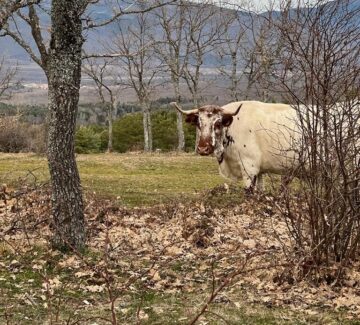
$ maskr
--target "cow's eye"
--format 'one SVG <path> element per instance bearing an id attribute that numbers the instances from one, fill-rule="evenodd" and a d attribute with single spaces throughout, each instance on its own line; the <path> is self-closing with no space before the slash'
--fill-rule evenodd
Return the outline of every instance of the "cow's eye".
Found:
<path id="1" fill-rule="evenodd" d="M 220 129 L 222 125 L 220 121 L 216 121 L 214 124 L 214 128 L 216 129 Z"/>

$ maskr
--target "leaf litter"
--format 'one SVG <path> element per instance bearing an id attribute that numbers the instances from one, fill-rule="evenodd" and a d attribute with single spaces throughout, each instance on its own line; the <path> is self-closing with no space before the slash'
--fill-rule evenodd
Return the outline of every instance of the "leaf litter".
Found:
<path id="1" fill-rule="evenodd" d="M 214 300 L 213 304 L 230 304 L 237 307 L 250 303 L 263 305 L 269 308 L 282 307 L 312 315 L 326 311 L 343 311 L 348 319 L 360 319 L 360 269 L 358 263 L 349 268 L 340 286 L 325 282 L 317 282 L 301 277 L 301 264 L 290 236 L 287 224 L 280 216 L 271 199 L 262 195 L 249 196 L 227 206 L 214 206 L 206 200 L 179 202 L 148 207 L 125 208 L 114 205 L 111 200 L 99 199 L 90 195 L 86 199 L 86 214 L 89 254 L 63 254 L 52 250 L 48 245 L 52 229 L 49 188 L 45 187 L 35 189 L 23 188 L 16 190 L 3 187 L 0 198 L 0 234 L 3 241 L 2 249 L 0 286 L 8 282 L 18 283 L 26 288 L 15 295 L 15 299 L 29 305 L 40 304 L 47 308 L 47 299 L 61 290 L 88 292 L 91 296 L 79 299 L 85 309 L 97 304 L 97 296 L 113 289 L 118 295 L 118 308 L 125 316 L 130 308 L 121 301 L 121 294 L 140 294 L 145 291 L 170 294 L 196 293 L 205 297 L 229 275 L 244 267 Z M 38 286 L 33 279 L 25 285 L 18 278 L 27 268 L 42 275 Z M 149 316 L 146 311 L 139 309 L 137 315 L 139 320 L 147 320 Z M 29 264 L 23 264 L 26 257 Z"/>

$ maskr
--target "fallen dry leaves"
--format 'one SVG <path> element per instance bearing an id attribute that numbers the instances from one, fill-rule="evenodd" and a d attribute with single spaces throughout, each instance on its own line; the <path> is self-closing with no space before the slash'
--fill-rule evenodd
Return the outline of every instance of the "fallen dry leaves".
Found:
<path id="1" fill-rule="evenodd" d="M 46 257 L 56 260 L 55 268 L 59 274 L 71 271 L 72 279 L 65 285 L 72 290 L 76 288 L 92 293 L 102 293 L 110 289 L 136 293 L 146 290 L 168 293 L 197 293 L 206 296 L 213 285 L 217 285 L 230 274 L 241 268 L 247 259 L 247 266 L 216 298 L 213 303 L 231 303 L 236 306 L 241 302 L 257 303 L 268 307 L 283 306 L 292 310 L 304 311 L 310 315 L 325 310 L 345 310 L 349 318 L 360 318 L 360 277 L 359 264 L 354 264 L 348 271 L 343 282 L 335 286 L 325 281 L 315 282 L 300 277 L 299 265 L 286 223 L 280 217 L 270 198 L 257 196 L 249 197 L 230 207 L 215 208 L 202 201 L 164 205 L 148 208 L 135 208 L 129 209 L 113 206 L 111 201 L 87 197 L 86 217 L 88 226 L 88 246 L 95 256 L 64 255 L 49 249 L 47 244 L 51 234 L 50 202 L 48 189 L 44 188 L 34 191 L 23 189 L 18 192 L 3 187 L 0 202 L 0 234 L 7 244 L 9 250 L 14 249 L 18 255 L 33 245 L 47 248 Z M 31 296 L 20 296 L 25 301 L 31 304 L 37 296 L 42 300 L 64 284 L 59 275 L 43 280 L 41 288 Z M 43 274 L 48 261 L 43 254 L 33 257 L 31 268 Z M 0 268 L 13 271 L 14 277 L 23 266 L 17 259 L 7 262 L 1 261 Z M 142 321 L 149 317 L 144 310 L 138 310 L 137 317 Z M 85 307 L 96 302 L 86 300 Z M 0 278 L 0 284 L 7 280 Z M 127 309 L 120 306 L 125 314 Z"/>

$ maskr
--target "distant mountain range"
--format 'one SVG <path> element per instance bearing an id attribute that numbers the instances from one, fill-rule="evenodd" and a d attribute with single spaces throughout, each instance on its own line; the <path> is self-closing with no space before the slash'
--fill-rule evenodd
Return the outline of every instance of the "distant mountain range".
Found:
<path id="1" fill-rule="evenodd" d="M 5 56 L 9 65 L 19 65 L 20 79 L 24 80 L 27 82 L 45 82 L 45 77 L 40 68 L 30 60 L 29 56 L 22 47 L 21 47 L 8 37 L 0 37 L 0 57 Z M 86 39 L 85 47 L 89 52 L 96 51 L 99 47 L 99 40 L 105 40 L 109 39 L 114 29 L 111 24 L 96 31 L 85 32 L 84 35 Z M 100 21 L 111 17 L 113 12 L 116 8 L 113 9 L 108 5 L 100 4 L 96 4 L 89 6 L 87 13 L 89 15 L 94 19 Z M 49 38 L 47 31 L 50 24 L 50 19 L 49 15 L 51 0 L 47 0 L 42 3 L 42 9 L 38 11 L 40 17 L 41 25 L 43 28 L 45 40 Z M 17 27 L 23 34 L 25 40 L 33 40 L 26 22 L 18 18 L 17 21 Z M 134 20 L 134 16 L 124 16 L 121 21 L 121 26 L 125 27 L 131 25 Z M 349 0 L 349 10 L 358 10 L 360 7 L 360 0 Z M 205 59 L 204 66 L 207 67 L 214 65 L 214 60 L 213 55 L 209 54 Z M 250 14 L 239 11 L 238 15 L 248 15 Z M 276 16 L 281 13 L 274 11 L 272 15 Z M 360 29 L 360 16 L 357 23 Z M 30 45 L 34 45 L 34 41 L 29 41 Z"/>

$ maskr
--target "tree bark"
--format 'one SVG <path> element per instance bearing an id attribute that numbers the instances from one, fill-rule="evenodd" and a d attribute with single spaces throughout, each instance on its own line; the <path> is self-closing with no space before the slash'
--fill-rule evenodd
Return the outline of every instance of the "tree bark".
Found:
<path id="1" fill-rule="evenodd" d="M 40 2 L 39 0 L 6 0 L 4 1 L 0 1 L 0 30 L 1 30 L 3 26 L 7 23 L 7 21 L 11 15 L 19 9 L 27 6 L 33 4 Z"/>
<path id="2" fill-rule="evenodd" d="M 115 104 L 113 100 L 112 101 L 108 109 L 108 142 L 107 153 L 109 153 L 113 152 L 113 119 L 115 108 Z"/>
<path id="3" fill-rule="evenodd" d="M 185 139 L 183 123 L 183 117 L 181 112 L 177 111 L 177 124 L 178 144 L 178 150 L 180 151 L 184 151 L 185 149 Z M 173 82 L 175 93 L 177 103 L 180 104 L 181 102 L 180 88 L 179 84 L 179 80 L 173 80 Z"/>
<path id="4" fill-rule="evenodd" d="M 151 152 L 152 150 L 152 132 L 151 121 L 150 106 L 148 102 L 145 101 L 141 103 L 141 104 L 143 112 L 143 119 L 144 139 L 144 151 L 147 152 Z"/>
<path id="5" fill-rule="evenodd" d="M 232 98 L 234 101 L 238 101 L 238 91 L 237 93 L 238 83 L 237 70 L 238 60 L 236 51 L 231 53 L 231 62 L 232 66 L 231 75 L 231 94 Z"/>
<path id="6" fill-rule="evenodd" d="M 150 152 L 153 151 L 153 137 L 152 130 L 151 119 L 151 115 L 150 108 L 149 108 L 147 116 L 148 118 L 148 122 L 147 120 L 148 126 L 149 142 L 149 150 Z"/>
<path id="7" fill-rule="evenodd" d="M 53 0 L 51 13 L 52 25 L 49 59 L 46 69 L 48 77 L 49 89 L 48 93 L 49 99 L 49 115 L 48 160 L 52 186 L 52 210 L 54 221 L 54 230 L 53 245 L 59 249 L 82 249 L 85 244 L 85 229 L 82 192 L 79 174 L 75 158 L 74 141 L 81 75 L 81 51 L 83 43 L 81 15 L 86 6 L 86 1 L 82 0 Z"/>

